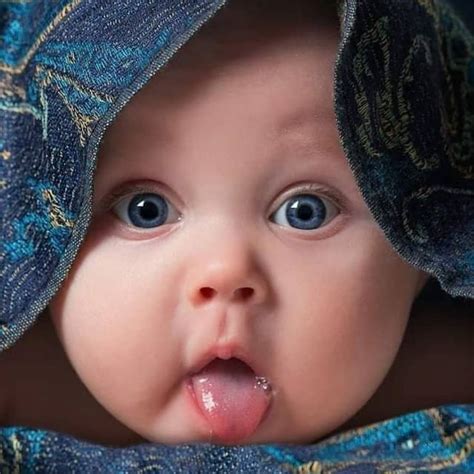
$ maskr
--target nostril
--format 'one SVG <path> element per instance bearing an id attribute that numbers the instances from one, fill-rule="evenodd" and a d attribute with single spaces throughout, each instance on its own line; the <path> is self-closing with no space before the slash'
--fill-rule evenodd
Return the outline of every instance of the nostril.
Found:
<path id="1" fill-rule="evenodd" d="M 208 298 L 212 297 L 215 293 L 216 292 L 214 289 L 207 287 L 203 287 L 205 288 L 201 288 L 200 292 L 201 294 L 204 298 Z"/>
<path id="2" fill-rule="evenodd" d="M 243 299 L 247 299 L 251 297 L 254 291 L 253 289 L 248 287 L 245 287 L 240 289 L 235 292 L 237 296 L 241 297 Z"/>
<path id="3" fill-rule="evenodd" d="M 254 291 L 253 289 L 248 287 L 244 287 L 239 289 L 234 292 L 235 296 L 237 297 L 245 300 L 249 298 L 253 295 Z M 209 287 L 204 287 L 200 289 L 200 294 L 201 294 L 203 298 L 208 299 L 212 297 L 216 292 L 217 291 Z"/>

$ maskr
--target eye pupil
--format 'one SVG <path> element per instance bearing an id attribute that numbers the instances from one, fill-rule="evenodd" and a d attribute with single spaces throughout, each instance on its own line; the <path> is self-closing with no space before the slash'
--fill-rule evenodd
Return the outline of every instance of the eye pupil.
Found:
<path id="1" fill-rule="evenodd" d="M 136 195 L 130 202 L 127 210 L 129 219 L 134 226 L 144 228 L 150 228 L 159 226 L 166 222 L 168 215 L 168 209 L 165 200 L 157 194 L 150 193 Z"/>
<path id="2" fill-rule="evenodd" d="M 141 202 L 136 205 L 140 208 L 139 213 L 141 217 L 145 219 L 150 220 L 156 219 L 156 218 L 159 214 L 156 204 L 142 200 Z"/>
<path id="3" fill-rule="evenodd" d="M 308 220 L 312 217 L 313 211 L 310 207 L 306 205 L 302 205 L 297 211 L 299 219 Z"/>

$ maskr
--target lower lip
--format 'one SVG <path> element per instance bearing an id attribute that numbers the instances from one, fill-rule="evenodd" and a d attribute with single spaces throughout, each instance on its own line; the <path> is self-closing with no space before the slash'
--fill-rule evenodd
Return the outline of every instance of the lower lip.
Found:
<path id="1" fill-rule="evenodd" d="M 188 399 L 193 408 L 193 411 L 199 415 L 199 419 L 204 421 L 204 425 L 207 429 L 208 435 L 206 441 L 209 442 L 217 442 L 225 444 L 228 443 L 238 443 L 243 441 L 249 437 L 241 439 L 221 439 L 216 435 L 212 431 L 205 416 L 202 412 L 198 402 L 196 396 L 191 378 L 189 377 L 185 380 L 185 385 Z M 271 409 L 273 403 L 271 401 L 260 422 L 258 426 L 261 426 L 268 416 Z"/>

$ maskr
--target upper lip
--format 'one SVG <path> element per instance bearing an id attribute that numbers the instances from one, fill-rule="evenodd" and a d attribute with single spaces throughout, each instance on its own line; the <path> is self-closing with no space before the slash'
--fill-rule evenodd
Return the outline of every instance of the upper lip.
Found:
<path id="1" fill-rule="evenodd" d="M 189 372 L 190 376 L 194 375 L 199 372 L 212 361 L 217 358 L 225 360 L 236 358 L 240 360 L 249 366 L 257 376 L 261 375 L 259 366 L 257 364 L 242 347 L 226 345 L 228 346 L 214 346 L 205 351 L 197 360 L 197 361 L 191 368 Z"/>

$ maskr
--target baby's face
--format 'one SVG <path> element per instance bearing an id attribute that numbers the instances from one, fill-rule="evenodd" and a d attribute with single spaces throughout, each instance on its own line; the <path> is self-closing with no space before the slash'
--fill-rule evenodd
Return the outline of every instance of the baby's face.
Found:
<path id="1" fill-rule="evenodd" d="M 282 36 L 257 47 L 241 44 L 240 54 L 220 65 L 171 64 L 132 99 L 108 130 L 101 146 L 95 185 L 94 216 L 86 240 L 66 282 L 49 307 L 53 321 L 70 360 L 88 389 L 107 410 L 136 432 L 154 442 L 175 443 L 212 441 L 218 443 L 309 442 L 321 437 L 352 417 L 376 391 L 395 358 L 422 275 L 395 254 L 363 202 L 340 145 L 333 108 L 332 79 L 339 32 L 328 29 Z M 198 376 L 191 376 L 212 358 L 245 360 L 249 366 L 236 377 L 236 363 L 209 364 Z M 269 387 L 252 383 L 256 376 L 266 377 Z"/>

